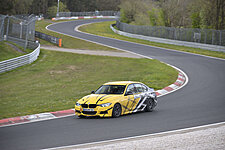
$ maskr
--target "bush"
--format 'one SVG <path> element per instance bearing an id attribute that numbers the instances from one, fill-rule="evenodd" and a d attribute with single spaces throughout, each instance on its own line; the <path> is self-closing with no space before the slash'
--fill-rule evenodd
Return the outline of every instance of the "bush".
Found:
<path id="1" fill-rule="evenodd" d="M 49 7 L 47 13 L 48 17 L 51 18 L 55 17 L 57 12 L 57 6 L 51 6 L 53 7 Z M 69 11 L 66 6 L 66 5 L 61 2 L 59 2 L 59 12 L 68 12 Z"/>

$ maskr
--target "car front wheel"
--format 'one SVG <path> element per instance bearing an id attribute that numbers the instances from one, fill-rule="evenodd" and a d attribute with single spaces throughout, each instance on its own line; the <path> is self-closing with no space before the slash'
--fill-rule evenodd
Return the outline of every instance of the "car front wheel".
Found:
<path id="1" fill-rule="evenodd" d="M 112 117 L 116 118 L 120 116 L 121 114 L 121 110 L 122 112 L 121 107 L 121 105 L 117 103 L 116 103 L 113 108 L 112 115 Z"/>

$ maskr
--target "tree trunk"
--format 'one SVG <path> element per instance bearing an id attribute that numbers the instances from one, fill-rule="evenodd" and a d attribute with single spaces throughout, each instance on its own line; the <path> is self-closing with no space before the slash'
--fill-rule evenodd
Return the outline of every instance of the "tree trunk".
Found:
<path id="1" fill-rule="evenodd" d="M 220 11 L 219 6 L 220 8 L 219 4 L 219 0 L 216 0 L 216 30 L 218 30 L 219 26 L 219 13 Z"/>
<path id="2" fill-rule="evenodd" d="M 225 15 L 224 17 L 225 5 L 225 1 L 223 0 L 221 0 L 221 17 L 220 28 L 221 30 L 225 29 L 224 19 Z"/>

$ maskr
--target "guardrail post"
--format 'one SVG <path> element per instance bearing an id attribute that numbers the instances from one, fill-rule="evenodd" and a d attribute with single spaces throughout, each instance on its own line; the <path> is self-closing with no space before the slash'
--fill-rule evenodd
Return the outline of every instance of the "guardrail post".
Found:
<path id="1" fill-rule="evenodd" d="M 8 16 L 5 18 L 8 18 L 7 26 L 6 35 L 6 41 L 8 41 L 8 37 L 9 27 L 9 21 L 10 21 Z"/>
<path id="2" fill-rule="evenodd" d="M 4 38 L 4 23 L 6 18 L 5 16 L 2 20 L 2 25 L 1 23 L 0 31 L 1 35 L 0 36 L 1 36 L 0 41 L 2 40 L 3 42 Z"/>
<path id="3" fill-rule="evenodd" d="M 27 26 L 26 31 L 25 42 L 24 46 L 24 50 L 26 50 L 28 42 L 27 39 L 28 41 L 28 23 L 25 25 Z"/>
<path id="4" fill-rule="evenodd" d="M 23 26 L 22 28 L 23 22 L 20 22 L 20 39 L 22 39 L 22 32 Z"/>
<path id="5" fill-rule="evenodd" d="M 214 42 L 214 31 L 212 31 L 212 46 Z"/>
<path id="6" fill-rule="evenodd" d="M 204 42 L 206 45 L 207 35 L 207 31 L 204 30 L 205 34 Z"/>

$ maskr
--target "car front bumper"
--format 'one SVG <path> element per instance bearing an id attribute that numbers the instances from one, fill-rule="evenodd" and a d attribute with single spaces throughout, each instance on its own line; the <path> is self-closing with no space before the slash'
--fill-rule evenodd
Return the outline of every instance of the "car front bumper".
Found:
<path id="1" fill-rule="evenodd" d="M 80 116 L 93 116 L 106 117 L 110 117 L 112 116 L 112 112 L 113 108 L 111 105 L 107 107 L 102 107 L 98 106 L 95 108 L 83 108 L 80 106 L 75 106 L 75 115 Z"/>

